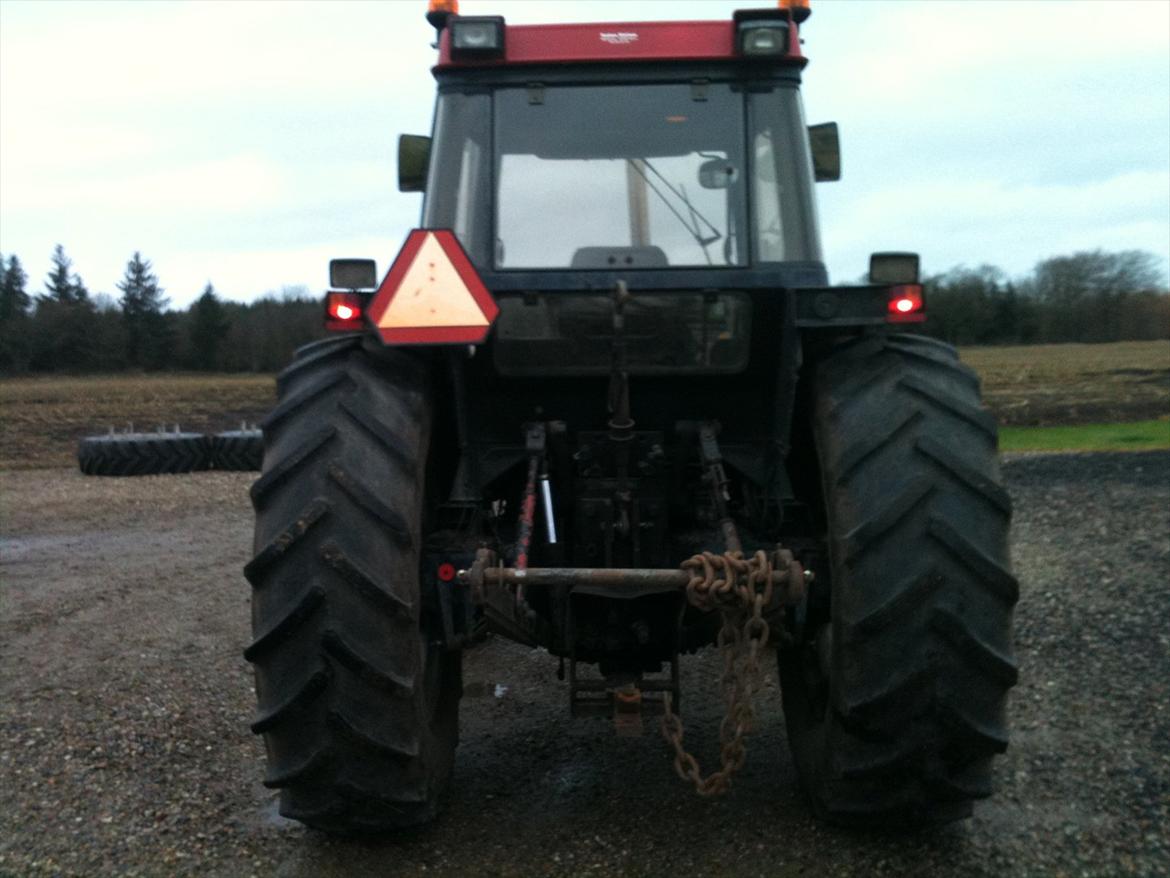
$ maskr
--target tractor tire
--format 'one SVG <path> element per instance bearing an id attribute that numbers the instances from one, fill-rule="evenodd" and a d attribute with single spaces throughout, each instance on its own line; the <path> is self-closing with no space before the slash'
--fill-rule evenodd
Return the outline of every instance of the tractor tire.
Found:
<path id="1" fill-rule="evenodd" d="M 261 471 L 263 456 L 263 435 L 261 430 L 243 429 L 223 432 L 210 436 L 211 446 L 212 465 L 214 469 L 228 471 Z"/>
<path id="2" fill-rule="evenodd" d="M 360 332 L 351 334 L 333 335 L 302 345 L 294 353 L 294 361 L 279 374 L 276 379 L 278 396 L 284 395 L 291 380 L 301 373 L 308 363 L 323 364 L 346 358 L 353 347 L 355 341 L 364 338 Z"/>
<path id="3" fill-rule="evenodd" d="M 973 801 L 991 795 L 991 757 L 1006 750 L 1005 700 L 1018 675 L 1010 629 L 1019 586 L 1009 569 L 1010 498 L 999 482 L 996 421 L 981 403 L 978 379 L 949 346 L 921 336 L 891 334 L 860 339 L 833 351 L 815 369 L 810 407 L 824 500 L 829 565 L 812 587 L 794 643 L 780 651 L 780 672 L 788 736 L 803 787 L 818 817 L 843 825 L 910 828 L 944 823 L 970 815 Z"/>
<path id="4" fill-rule="evenodd" d="M 432 408 L 427 368 L 414 355 L 355 336 L 334 340 L 295 360 L 279 377 L 279 403 L 262 424 L 265 440 L 264 469 L 251 491 L 256 514 L 255 555 L 244 571 L 253 588 L 252 609 L 254 640 L 243 654 L 254 666 L 259 713 L 251 729 L 264 736 L 267 756 L 266 786 L 280 790 L 280 814 L 322 830 L 345 834 L 382 832 L 421 824 L 435 817 L 452 769 L 458 731 L 458 702 L 461 695 L 461 655 L 438 646 L 424 617 L 419 572 L 426 471 Z"/>
<path id="5" fill-rule="evenodd" d="M 118 476 L 132 476 L 183 473 L 206 470 L 210 465 L 210 450 L 208 440 L 202 433 L 130 433 L 85 437 L 80 441 L 77 454 L 79 468 L 85 475 Z"/>

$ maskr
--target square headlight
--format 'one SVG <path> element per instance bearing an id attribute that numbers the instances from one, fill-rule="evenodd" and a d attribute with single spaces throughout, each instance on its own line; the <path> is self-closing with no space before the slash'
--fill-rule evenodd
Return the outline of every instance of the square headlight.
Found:
<path id="1" fill-rule="evenodd" d="M 488 17 L 458 17 L 451 20 L 449 24 L 452 53 L 485 56 L 502 55 L 504 51 L 504 19 L 498 15 Z"/>
<path id="2" fill-rule="evenodd" d="M 742 55 L 753 57 L 774 57 L 786 55 L 788 48 L 789 38 L 787 22 L 770 21 L 765 23 L 755 22 L 743 22 L 739 24 L 739 47 Z"/>

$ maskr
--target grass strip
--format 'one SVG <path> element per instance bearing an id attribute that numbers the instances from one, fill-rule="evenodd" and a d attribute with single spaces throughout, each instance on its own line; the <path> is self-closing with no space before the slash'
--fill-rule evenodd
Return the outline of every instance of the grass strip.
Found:
<path id="1" fill-rule="evenodd" d="M 1136 422 L 1042 427 L 1001 427 L 1000 432 L 1000 449 L 1005 452 L 1020 451 L 1113 451 L 1170 449 L 1170 418 Z"/>

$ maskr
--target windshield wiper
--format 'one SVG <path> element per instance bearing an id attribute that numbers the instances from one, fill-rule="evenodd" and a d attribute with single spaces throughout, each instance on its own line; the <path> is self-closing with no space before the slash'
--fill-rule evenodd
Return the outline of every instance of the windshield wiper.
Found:
<path id="1" fill-rule="evenodd" d="M 644 181 L 649 189 L 654 192 L 700 246 L 708 263 L 713 264 L 707 247 L 723 238 L 723 234 L 693 206 L 681 185 L 677 189 L 646 159 L 629 159 L 628 162 Z M 690 220 L 683 216 L 643 170 L 642 165 L 651 171 L 668 191 L 686 207 L 690 215 Z M 704 237 L 700 223 L 705 224 L 712 234 Z"/>

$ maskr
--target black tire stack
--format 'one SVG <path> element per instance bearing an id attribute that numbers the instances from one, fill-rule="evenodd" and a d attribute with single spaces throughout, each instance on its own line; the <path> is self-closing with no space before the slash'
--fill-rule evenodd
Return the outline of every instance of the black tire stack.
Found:
<path id="1" fill-rule="evenodd" d="M 77 454 L 80 470 L 87 475 L 120 476 L 185 473 L 210 469 L 211 463 L 211 443 L 206 435 L 177 432 L 169 433 L 128 433 L 86 437 L 80 442 Z"/>
<path id="2" fill-rule="evenodd" d="M 818 816 L 843 824 L 912 826 L 945 822 L 970 814 L 973 801 L 991 794 L 991 758 L 1006 749 L 1005 697 L 1018 678 L 1011 642 L 1011 615 L 1020 589 L 1009 568 L 1008 539 L 1011 505 L 998 475 L 996 423 L 981 403 L 978 379 L 949 346 L 922 336 L 895 335 L 864 338 L 838 349 L 821 361 L 815 370 L 813 427 L 821 468 L 831 564 L 814 586 L 798 644 L 780 653 L 780 671 L 789 738 L 804 787 Z"/>
<path id="3" fill-rule="evenodd" d="M 239 430 L 221 432 L 210 437 L 213 469 L 228 471 L 258 471 L 262 468 L 263 452 L 263 438 L 262 431 L 258 429 L 249 429 L 242 425 Z"/>
<path id="4" fill-rule="evenodd" d="M 422 824 L 435 816 L 453 765 L 462 674 L 459 654 L 437 646 L 423 617 L 419 574 L 424 486 L 431 414 L 428 372 L 414 355 L 353 336 L 309 345 L 278 378 L 279 403 L 264 423 L 264 471 L 251 490 L 256 513 L 255 555 L 244 571 L 253 588 L 252 607 L 254 639 L 244 655 L 254 665 L 259 714 L 251 728 L 265 738 L 268 769 L 264 784 L 281 790 L 280 813 L 314 827 L 340 833 L 373 832 Z"/>
<path id="5" fill-rule="evenodd" d="M 262 431 L 241 425 L 241 429 L 209 435 L 188 432 L 122 433 L 85 437 L 79 443 L 77 455 L 79 467 L 83 475 L 130 476 L 185 473 L 214 469 L 228 471 L 256 471 L 261 469 L 263 452 Z"/>

